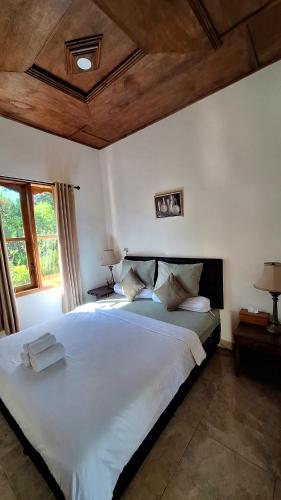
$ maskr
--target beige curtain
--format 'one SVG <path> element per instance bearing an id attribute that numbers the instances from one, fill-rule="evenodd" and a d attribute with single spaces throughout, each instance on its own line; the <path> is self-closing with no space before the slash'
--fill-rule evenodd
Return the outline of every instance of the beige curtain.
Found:
<path id="1" fill-rule="evenodd" d="M 19 331 L 19 322 L 14 291 L 11 279 L 9 267 L 8 258 L 4 234 L 1 220 L 0 216 L 0 330 L 4 330 L 6 334 L 10 334 Z"/>
<path id="2" fill-rule="evenodd" d="M 77 231 L 75 209 L 74 187 L 66 184 L 55 183 L 55 195 L 57 215 L 58 232 L 60 248 L 61 269 L 63 285 L 63 311 L 67 312 L 82 304 L 82 290 L 80 272 L 80 264 Z"/>

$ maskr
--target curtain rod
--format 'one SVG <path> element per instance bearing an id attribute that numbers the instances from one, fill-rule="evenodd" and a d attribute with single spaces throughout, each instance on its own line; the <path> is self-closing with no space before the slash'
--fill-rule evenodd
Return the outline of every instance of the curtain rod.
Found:
<path id="1" fill-rule="evenodd" d="M 56 184 L 54 183 L 53 183 L 41 181 L 26 179 L 19 178 L 6 176 L 1 176 L 0 174 L 0 179 L 12 181 L 23 182 L 27 183 L 45 185 L 49 186 L 53 186 Z M 79 185 L 75 186 L 72 186 L 76 189 L 79 190 L 81 189 Z"/>

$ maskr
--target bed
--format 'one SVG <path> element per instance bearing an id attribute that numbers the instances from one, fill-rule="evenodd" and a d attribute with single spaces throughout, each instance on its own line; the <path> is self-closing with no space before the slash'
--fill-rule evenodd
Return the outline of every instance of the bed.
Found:
<path id="1" fill-rule="evenodd" d="M 29 454 L 48 481 L 57 498 L 71 498 L 77 500 L 108 500 L 113 497 L 118 498 L 190 384 L 198 375 L 218 343 L 220 336 L 219 314 L 214 310 L 208 319 L 200 320 L 200 335 L 194 334 L 194 313 L 179 312 L 176 320 L 161 318 L 161 305 L 142 300 L 127 305 L 121 297 L 113 297 L 102 303 L 85 305 L 57 321 L 31 328 L 1 341 L 0 348 L 0 391 L 2 412 L 6 417 Z M 67 359 L 38 374 L 21 365 L 19 355 L 23 343 L 36 337 L 44 331 L 52 331 L 65 346 Z M 200 286 L 200 293 L 210 298 L 213 309 L 223 308 L 222 271 L 222 261 L 218 259 L 181 259 L 184 263 L 203 262 L 204 266 Z"/>

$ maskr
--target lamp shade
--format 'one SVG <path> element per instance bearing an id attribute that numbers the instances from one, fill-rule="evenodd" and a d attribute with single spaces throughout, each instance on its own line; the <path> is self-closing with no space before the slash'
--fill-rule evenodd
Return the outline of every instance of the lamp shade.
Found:
<path id="1" fill-rule="evenodd" d="M 119 261 L 116 257 L 113 250 L 111 249 L 105 249 L 103 252 L 101 265 L 104 266 L 109 266 L 117 264 Z"/>
<path id="2" fill-rule="evenodd" d="M 255 288 L 271 292 L 281 293 L 281 263 L 277 262 L 265 262 L 264 265 L 264 269 L 263 273 L 261 277 L 254 286 Z"/>

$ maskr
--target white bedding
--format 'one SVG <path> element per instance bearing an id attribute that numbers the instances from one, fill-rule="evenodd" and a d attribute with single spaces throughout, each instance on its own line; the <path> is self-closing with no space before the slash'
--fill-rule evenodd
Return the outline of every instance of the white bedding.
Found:
<path id="1" fill-rule="evenodd" d="M 27 438 L 44 459 L 66 497 L 74 500 L 110 500 L 116 483 L 122 470 L 173 397 L 196 363 L 200 364 L 206 356 L 197 334 L 186 329 L 120 310 L 98 310 L 94 303 L 80 308 L 56 321 L 29 329 L 0 341 L 0 397 L 18 423 Z M 50 331 L 65 346 L 66 359 L 39 373 L 23 366 L 20 360 L 20 352 L 23 344 L 32 340 L 46 331 Z"/>

